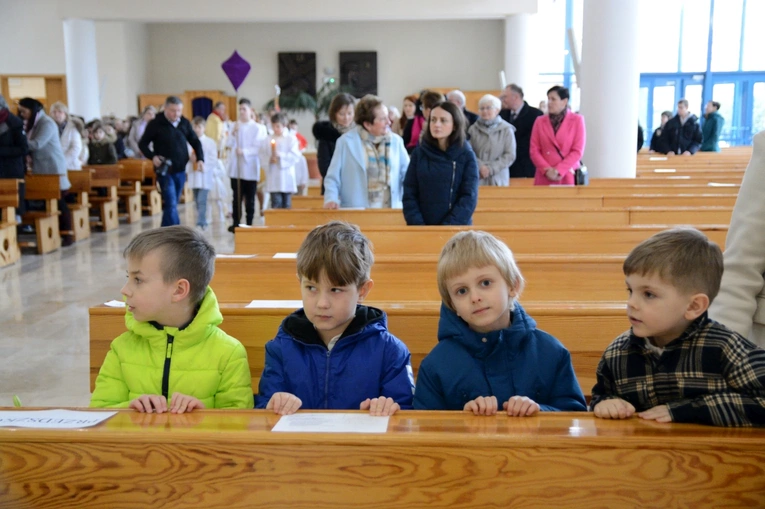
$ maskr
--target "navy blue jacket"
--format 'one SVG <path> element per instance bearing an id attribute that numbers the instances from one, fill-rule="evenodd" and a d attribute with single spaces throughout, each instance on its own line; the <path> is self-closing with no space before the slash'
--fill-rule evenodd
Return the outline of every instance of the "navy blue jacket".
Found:
<path id="1" fill-rule="evenodd" d="M 302 409 L 358 410 L 362 401 L 383 396 L 392 398 L 404 409 L 412 409 L 414 381 L 409 352 L 406 345 L 387 331 L 387 318 L 384 312 L 372 307 L 358 306 L 356 316 L 330 352 L 301 308 L 282 322 L 276 337 L 266 344 L 265 365 L 255 402 L 256 408 L 265 408 L 275 392 L 291 393 L 302 400 Z"/>
<path id="2" fill-rule="evenodd" d="M 517 302 L 512 313 L 511 325 L 506 329 L 484 334 L 473 331 L 466 323 L 442 303 L 438 334 L 439 342 L 422 362 L 418 374 L 414 402 L 415 410 L 462 410 L 466 403 L 480 396 L 496 396 L 500 408 L 512 396 L 526 396 L 538 403 L 543 411 L 586 411 L 585 400 L 574 373 L 569 352 L 556 338 L 536 328 L 536 323 Z"/>
<path id="3" fill-rule="evenodd" d="M 409 165 L 404 182 L 403 209 L 405 219 L 408 225 L 471 225 L 473 213 L 477 203 L 478 181 L 478 167 L 476 157 L 470 145 L 466 142 L 462 147 L 451 145 L 445 152 L 426 143 L 421 143 L 412 153 Z"/>
<path id="4" fill-rule="evenodd" d="M 694 114 L 690 114 L 685 123 L 683 125 L 678 114 L 666 123 L 663 129 L 662 136 L 668 150 L 677 154 L 681 154 L 688 150 L 693 155 L 700 149 L 703 137 L 700 125 L 697 118 Z"/>

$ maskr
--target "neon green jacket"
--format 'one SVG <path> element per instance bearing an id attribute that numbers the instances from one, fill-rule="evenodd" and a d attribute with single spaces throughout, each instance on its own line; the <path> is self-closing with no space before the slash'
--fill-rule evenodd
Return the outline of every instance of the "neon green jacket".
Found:
<path id="1" fill-rule="evenodd" d="M 214 291 L 209 286 L 197 313 L 190 325 L 182 330 L 136 321 L 131 312 L 127 311 L 125 321 L 128 330 L 113 341 L 99 372 L 90 403 L 91 407 L 126 408 L 132 400 L 144 394 L 165 395 L 169 405 L 172 394 L 176 392 L 196 397 L 208 408 L 253 408 L 253 396 L 249 366 L 245 349 L 241 343 L 217 327 L 223 320 Z"/>

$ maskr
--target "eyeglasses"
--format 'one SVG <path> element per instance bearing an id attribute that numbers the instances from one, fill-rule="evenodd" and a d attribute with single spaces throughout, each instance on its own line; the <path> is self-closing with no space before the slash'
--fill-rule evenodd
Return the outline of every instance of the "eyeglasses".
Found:
<path id="1" fill-rule="evenodd" d="M 488 111 L 495 110 L 496 108 L 492 106 L 480 106 L 479 109 L 479 111 Z"/>

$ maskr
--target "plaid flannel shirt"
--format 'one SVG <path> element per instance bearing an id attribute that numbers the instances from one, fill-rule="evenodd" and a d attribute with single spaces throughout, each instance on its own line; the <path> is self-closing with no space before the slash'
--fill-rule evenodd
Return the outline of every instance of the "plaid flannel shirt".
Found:
<path id="1" fill-rule="evenodd" d="M 706 313 L 691 324 L 679 338 L 667 344 L 662 354 L 658 355 L 647 348 L 645 340 L 627 331 L 614 340 L 604 352 L 597 369 L 597 382 L 592 391 L 591 409 L 600 401 L 618 397 L 631 403 L 639 413 L 658 405 L 667 404 L 673 422 L 696 423 L 721 426 L 742 426 L 765 425 L 765 350 L 759 348 L 745 338 L 708 317 Z"/>

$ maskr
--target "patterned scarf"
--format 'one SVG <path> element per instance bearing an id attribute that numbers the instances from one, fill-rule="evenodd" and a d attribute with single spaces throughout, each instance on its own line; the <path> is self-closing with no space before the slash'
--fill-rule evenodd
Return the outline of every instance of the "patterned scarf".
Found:
<path id="1" fill-rule="evenodd" d="M 357 126 L 352 121 L 349 125 L 345 126 L 339 124 L 333 121 L 332 120 L 331 124 L 340 134 L 341 135 L 345 134 Z"/>
<path id="2" fill-rule="evenodd" d="M 480 125 L 490 130 L 501 124 L 502 118 L 497 115 L 497 116 L 490 120 L 485 120 L 482 118 L 478 118 L 476 122 Z"/>
<path id="3" fill-rule="evenodd" d="M 367 155 L 367 166 L 368 194 L 369 208 L 391 208 L 390 181 L 390 156 L 391 136 L 390 131 L 381 136 L 374 136 L 361 126 L 358 126 L 357 129 L 359 133 Z"/>
<path id="4" fill-rule="evenodd" d="M 560 114 L 554 114 L 550 113 L 549 116 L 552 127 L 555 134 L 557 134 L 557 132 L 564 119 L 568 109 L 564 109 Z"/>

